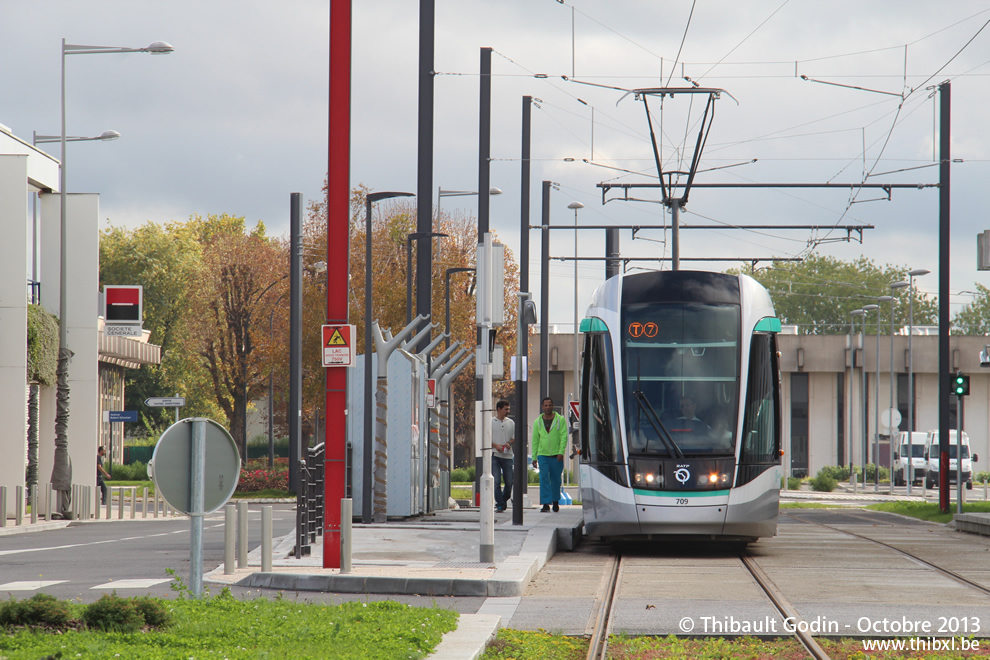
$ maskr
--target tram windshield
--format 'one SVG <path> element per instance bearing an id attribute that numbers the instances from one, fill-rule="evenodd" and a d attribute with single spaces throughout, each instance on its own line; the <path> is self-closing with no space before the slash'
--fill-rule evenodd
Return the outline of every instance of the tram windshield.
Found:
<path id="1" fill-rule="evenodd" d="M 739 306 L 730 304 L 669 303 L 630 304 L 624 308 L 623 329 L 623 384 L 630 453 L 674 457 L 698 455 L 711 456 L 734 454 L 738 403 Z"/>

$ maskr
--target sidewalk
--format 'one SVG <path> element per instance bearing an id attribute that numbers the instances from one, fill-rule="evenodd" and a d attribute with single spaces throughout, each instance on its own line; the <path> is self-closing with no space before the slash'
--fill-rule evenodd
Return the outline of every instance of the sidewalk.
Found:
<path id="1" fill-rule="evenodd" d="M 257 548 L 248 554 L 248 566 L 225 575 L 223 565 L 205 575 L 205 582 L 278 590 L 447 596 L 520 597 L 529 581 L 557 551 L 574 548 L 580 536 L 583 519 L 581 506 L 562 506 L 559 513 L 540 513 L 537 508 L 525 509 L 523 525 L 513 526 L 511 512 L 495 515 L 494 563 L 480 562 L 480 517 L 477 508 L 439 511 L 429 515 L 379 524 L 354 524 L 352 528 L 352 571 L 344 575 L 337 568 L 323 569 L 323 539 L 319 536 L 312 545 L 312 554 L 298 559 L 289 556 L 294 547 L 294 533 L 275 540 L 271 573 L 261 573 L 261 549 Z"/>
<path id="2" fill-rule="evenodd" d="M 289 556 L 295 545 L 294 533 L 273 541 L 272 572 L 261 572 L 261 547 L 248 553 L 248 566 L 225 575 L 223 565 L 203 576 L 206 583 L 292 591 L 320 591 L 356 594 L 405 594 L 435 596 L 466 596 L 508 598 L 508 601 L 493 601 L 476 614 L 461 614 L 457 629 L 446 635 L 431 656 L 431 660 L 473 660 L 480 657 L 503 623 L 497 603 L 518 601 L 529 582 L 558 550 L 573 549 L 580 538 L 584 518 L 580 505 L 561 506 L 559 513 L 541 513 L 535 506 L 524 510 L 523 525 L 513 526 L 511 511 L 495 516 L 494 563 L 480 563 L 480 513 L 477 508 L 438 511 L 430 515 L 378 524 L 354 524 L 352 528 L 352 571 L 344 575 L 336 568 L 324 569 L 322 536 L 312 544 L 312 554 L 298 559 Z"/>

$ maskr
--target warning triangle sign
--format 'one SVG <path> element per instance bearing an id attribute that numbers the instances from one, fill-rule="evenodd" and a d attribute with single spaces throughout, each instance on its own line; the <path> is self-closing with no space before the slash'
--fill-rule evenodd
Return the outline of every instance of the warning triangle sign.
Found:
<path id="1" fill-rule="evenodd" d="M 328 346 L 347 346 L 347 343 L 342 336 L 339 328 L 335 328 L 332 335 L 329 339 L 326 344 Z"/>

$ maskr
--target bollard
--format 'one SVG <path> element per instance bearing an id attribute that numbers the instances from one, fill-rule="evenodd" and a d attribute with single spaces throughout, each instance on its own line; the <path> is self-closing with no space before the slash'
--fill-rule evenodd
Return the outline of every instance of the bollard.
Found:
<path id="1" fill-rule="evenodd" d="M 6 527 L 7 523 L 7 486 L 0 486 L 0 527 Z"/>
<path id="2" fill-rule="evenodd" d="M 137 487 L 130 487 L 131 513 L 130 518 L 135 520 L 136 516 L 137 492 Z"/>
<path id="3" fill-rule="evenodd" d="M 235 505 L 229 504 L 224 507 L 224 574 L 229 575 L 235 572 L 234 566 L 235 554 Z"/>
<path id="4" fill-rule="evenodd" d="M 105 517 L 107 521 L 110 521 L 112 517 L 112 495 L 113 491 L 111 487 L 108 487 L 107 497 L 104 505 L 105 507 Z"/>
<path id="5" fill-rule="evenodd" d="M 23 523 L 24 495 L 24 487 L 18 484 L 15 488 L 15 495 L 16 499 L 15 504 L 15 525 L 20 527 Z"/>
<path id="6" fill-rule="evenodd" d="M 37 485 L 30 485 L 31 518 L 31 523 L 33 524 L 37 523 L 38 517 L 38 505 L 37 498 L 38 492 Z"/>
<path id="7" fill-rule="evenodd" d="M 248 564 L 247 560 L 248 550 L 248 503 L 244 501 L 236 503 L 237 515 L 237 568 L 245 568 Z"/>
<path id="8" fill-rule="evenodd" d="M 146 519 L 148 516 L 148 499 L 149 491 L 148 487 L 144 487 L 143 492 L 142 518 Z"/>
<path id="9" fill-rule="evenodd" d="M 52 504 L 54 500 L 54 492 L 52 488 L 50 482 L 46 486 L 46 521 L 52 521 Z"/>
<path id="10" fill-rule="evenodd" d="M 273 533 L 272 528 L 272 505 L 261 507 L 262 517 L 262 557 L 261 564 L 263 572 L 272 572 L 272 557 L 273 551 L 272 547 L 273 541 L 272 537 Z"/>
<path id="11" fill-rule="evenodd" d="M 352 525 L 352 499 L 348 498 L 344 498 L 340 500 L 341 508 L 340 526 L 341 532 L 340 542 L 341 546 L 340 551 L 340 574 L 346 574 L 351 572 Z"/>
<path id="12" fill-rule="evenodd" d="M 154 495 L 154 510 L 153 517 L 158 519 L 159 511 L 159 493 L 156 491 Z"/>

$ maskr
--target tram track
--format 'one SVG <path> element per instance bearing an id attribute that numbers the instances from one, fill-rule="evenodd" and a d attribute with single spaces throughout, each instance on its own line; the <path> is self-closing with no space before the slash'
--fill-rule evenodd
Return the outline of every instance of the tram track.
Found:
<path id="1" fill-rule="evenodd" d="M 790 513 L 781 512 L 781 515 L 785 515 L 792 519 L 808 524 L 812 524 L 887 548 L 940 574 L 958 583 L 975 590 L 985 595 L 990 595 L 990 589 L 963 576 L 912 553 L 885 542 L 832 525 L 812 520 Z"/>
<path id="2" fill-rule="evenodd" d="M 608 556 L 593 609 L 593 623 L 590 628 L 590 641 L 588 651 L 586 656 L 587 660 L 606 660 L 608 649 L 608 640 L 611 633 L 613 617 L 622 573 L 622 555 L 617 552 Z M 742 565 L 781 617 L 795 623 L 791 633 L 802 645 L 811 657 L 817 660 L 829 660 L 828 654 L 819 646 L 810 633 L 799 625 L 801 620 L 795 609 L 780 590 L 752 558 L 744 551 L 738 556 Z"/>
<path id="3" fill-rule="evenodd" d="M 819 660 L 829 660 L 829 656 L 817 643 L 809 632 L 800 625 L 801 620 L 797 612 L 784 595 L 751 556 L 744 550 L 739 557 L 742 564 L 756 582 L 783 619 L 793 622 L 791 629 L 793 635 L 802 645 L 812 658 Z"/>

